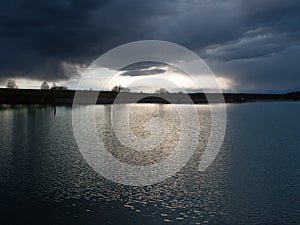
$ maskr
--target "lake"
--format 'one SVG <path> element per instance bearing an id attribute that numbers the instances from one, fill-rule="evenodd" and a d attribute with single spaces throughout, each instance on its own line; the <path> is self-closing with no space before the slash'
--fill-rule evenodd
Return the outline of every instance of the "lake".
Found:
<path id="1" fill-rule="evenodd" d="M 206 142 L 210 128 L 210 112 L 207 105 L 195 105 L 199 115 L 200 124 L 203 129 L 194 154 L 185 167 L 174 176 L 158 184 L 142 187 L 135 187 L 118 184 L 104 178 L 93 170 L 84 160 L 78 148 L 73 134 L 72 121 L 72 107 L 58 106 L 54 116 L 53 107 L 39 106 L 16 106 L 12 108 L 1 107 L 0 112 L 1 133 L 0 138 L 0 196 L 1 224 L 83 224 L 87 225 L 100 224 L 247 224 L 300 224 L 300 104 L 296 102 L 272 102 L 262 103 L 227 104 L 227 130 L 221 150 L 212 164 L 203 172 L 198 171 L 198 162 Z M 125 162 L 135 163 L 139 165 L 153 164 L 170 154 L 178 139 L 178 120 L 169 105 L 151 104 L 139 104 L 132 115 L 134 119 L 131 125 L 134 134 L 141 137 L 150 136 L 145 124 L 157 112 L 163 113 L 167 126 L 171 129 L 158 150 L 141 153 L 137 156 L 124 147 L 113 134 L 110 122 L 111 105 L 99 105 L 95 107 L 98 132 L 106 146 L 110 149 L 112 154 Z M 93 110 L 92 106 L 82 106 L 75 110 Z M 183 105 L 186 111 L 195 106 Z M 120 110 L 127 107 L 126 105 L 120 105 Z"/>

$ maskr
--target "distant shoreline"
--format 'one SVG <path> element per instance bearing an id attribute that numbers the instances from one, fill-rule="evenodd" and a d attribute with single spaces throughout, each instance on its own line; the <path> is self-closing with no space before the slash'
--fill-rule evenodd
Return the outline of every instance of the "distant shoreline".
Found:
<path id="1" fill-rule="evenodd" d="M 23 105 L 32 104 L 64 105 L 72 105 L 76 90 L 48 90 L 26 89 L 14 89 L 0 88 L 0 104 L 7 104 L 12 105 L 25 104 Z M 119 103 L 134 103 L 133 99 L 139 98 L 140 99 L 139 103 L 162 103 L 166 104 L 171 103 L 165 100 L 165 98 L 171 99 L 172 103 L 181 104 L 188 104 L 185 100 L 188 94 L 194 104 L 207 104 L 206 95 L 213 97 L 221 94 L 207 93 L 209 94 L 199 93 L 191 93 L 187 94 L 179 93 L 162 93 L 162 94 L 121 92 L 122 94 Z M 290 92 L 292 93 L 280 94 L 268 94 L 246 93 L 223 93 L 224 98 L 226 103 L 262 102 L 271 101 L 300 101 L 300 92 Z M 105 92 L 91 91 L 78 91 L 82 97 L 82 101 L 78 104 L 112 104 L 120 92 L 103 91 Z M 97 99 L 97 101 L 93 103 L 92 99 Z"/>

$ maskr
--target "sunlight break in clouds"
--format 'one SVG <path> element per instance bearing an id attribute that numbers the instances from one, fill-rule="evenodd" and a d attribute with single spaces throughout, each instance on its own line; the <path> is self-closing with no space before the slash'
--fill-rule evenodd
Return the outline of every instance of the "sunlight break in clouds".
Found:
<path id="1" fill-rule="evenodd" d="M 192 79 L 183 72 L 173 67 L 166 65 L 162 66 L 151 66 L 147 68 L 117 71 L 106 68 L 93 68 L 85 72 L 82 80 L 76 79 L 65 84 L 74 90 L 80 81 L 81 85 L 81 88 L 87 89 L 98 90 L 104 86 L 103 90 L 111 90 L 116 85 L 127 87 L 134 92 L 155 92 L 156 89 L 165 88 L 170 92 L 177 92 L 183 89 L 187 92 L 194 92 L 209 91 L 211 87 L 209 76 L 204 74 L 199 74 L 196 76 L 200 76 L 202 90 L 199 89 Z M 235 83 L 228 78 L 217 76 L 216 78 L 219 85 L 223 90 L 231 90 Z M 108 72 L 112 75 L 116 74 L 118 76 L 114 76 L 110 79 L 102 75 L 104 71 Z M 180 87 L 174 84 L 180 84 Z"/>

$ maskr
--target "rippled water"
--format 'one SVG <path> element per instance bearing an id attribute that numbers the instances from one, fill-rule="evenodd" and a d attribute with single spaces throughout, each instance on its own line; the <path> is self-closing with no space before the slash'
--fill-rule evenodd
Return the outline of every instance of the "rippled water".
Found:
<path id="1" fill-rule="evenodd" d="M 195 154 L 186 166 L 173 177 L 159 184 L 145 187 L 132 187 L 114 183 L 100 176 L 83 159 L 77 147 L 72 130 L 72 109 L 68 107 L 58 107 L 55 117 L 51 107 L 32 106 L 28 107 L 2 108 L 0 112 L 1 133 L 0 140 L 0 199 L 1 219 L 4 224 L 205 224 L 300 224 L 300 119 L 300 103 L 289 103 L 259 103 L 228 105 L 228 121 L 227 130 L 223 146 L 213 164 L 204 172 L 198 172 L 197 167 L 210 130 L 210 114 L 208 106 L 202 105 L 197 106 L 200 121 L 201 133 Z M 109 122 L 111 105 L 96 106 L 96 119 L 98 132 L 106 146 L 114 156 L 123 161 L 140 165 L 150 165 L 168 156 L 177 142 L 180 130 L 178 117 L 169 105 L 137 105 L 132 113 L 131 127 L 134 135 L 144 138 L 150 135 L 148 124 L 150 117 L 160 115 L 166 119 L 167 137 L 154 151 L 140 152 L 132 152 L 118 141 L 113 133 Z M 89 105 L 77 110 L 92 110 Z M 119 105 L 121 110 L 127 105 Z M 189 110 L 189 106 L 182 106 Z"/>

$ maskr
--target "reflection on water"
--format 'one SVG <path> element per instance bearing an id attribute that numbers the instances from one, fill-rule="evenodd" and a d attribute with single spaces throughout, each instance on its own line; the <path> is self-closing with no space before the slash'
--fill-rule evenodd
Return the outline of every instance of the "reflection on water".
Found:
<path id="1" fill-rule="evenodd" d="M 111 106 L 107 106 L 102 110 L 98 110 L 96 114 L 97 128 L 100 137 L 105 146 L 111 153 L 116 158 L 128 164 L 139 165 L 151 165 L 161 161 L 170 155 L 179 142 L 181 130 L 183 127 L 180 126 L 181 121 L 179 115 L 176 110 L 170 105 L 159 104 L 155 105 L 147 104 L 141 105 L 137 105 L 131 109 L 129 124 L 129 129 L 126 128 L 126 124 L 117 124 L 113 130 L 112 123 L 112 119 Z M 146 140 L 149 144 L 154 140 L 153 146 L 140 146 L 140 143 L 135 144 L 131 143 L 126 140 L 122 142 L 118 138 L 114 132 L 116 131 L 122 135 L 127 135 L 129 140 L 133 136 L 137 137 L 138 140 Z M 154 131 L 158 133 L 151 132 L 150 126 L 152 118 L 159 118 L 161 122 L 165 122 L 165 124 L 158 127 L 159 128 Z M 116 117 L 122 117 L 123 111 L 127 110 L 127 105 L 118 105 L 113 109 L 120 112 L 114 119 L 119 122 L 119 118 Z M 206 142 L 209 129 L 208 125 L 206 130 L 203 130 L 201 139 Z M 209 117 L 210 117 L 209 111 L 206 111 L 202 113 L 201 117 L 206 117 L 201 121 L 210 121 Z M 191 121 L 188 126 L 191 131 L 196 130 L 197 123 Z M 91 110 L 88 106 L 83 110 Z M 129 143 L 132 146 L 128 146 Z"/>
<path id="2" fill-rule="evenodd" d="M 255 104 L 228 105 L 228 127 L 223 147 L 213 164 L 204 172 L 197 172 L 198 162 L 210 131 L 210 115 L 208 106 L 197 106 L 202 130 L 195 154 L 186 166 L 173 177 L 160 184 L 146 187 L 131 187 L 113 183 L 103 178 L 92 170 L 84 161 L 77 147 L 73 136 L 71 119 L 72 109 L 67 107 L 58 107 L 54 117 L 52 107 L 41 107 L 37 106 L 0 109 L 1 136 L 0 167 L 0 204 L 2 217 L 6 224 L 167 224 L 172 222 L 178 224 L 300 224 L 299 173 L 300 122 L 298 118 L 300 111 L 300 105 L 296 103 L 255 103 Z M 137 105 L 131 113 L 132 120 L 130 125 L 134 135 L 145 138 L 150 136 L 148 122 L 152 116 L 163 116 L 166 121 L 166 139 L 155 149 L 145 152 L 135 152 L 121 145 L 112 132 L 110 121 L 111 117 L 110 112 L 111 106 L 96 106 L 97 128 L 102 140 L 114 156 L 126 162 L 145 165 L 155 163 L 168 155 L 178 140 L 179 128 L 178 117 L 170 105 Z M 92 110 L 92 106 L 85 106 L 85 110 Z M 127 105 L 119 105 L 121 110 Z M 181 106 L 187 108 L 192 106 Z"/>

